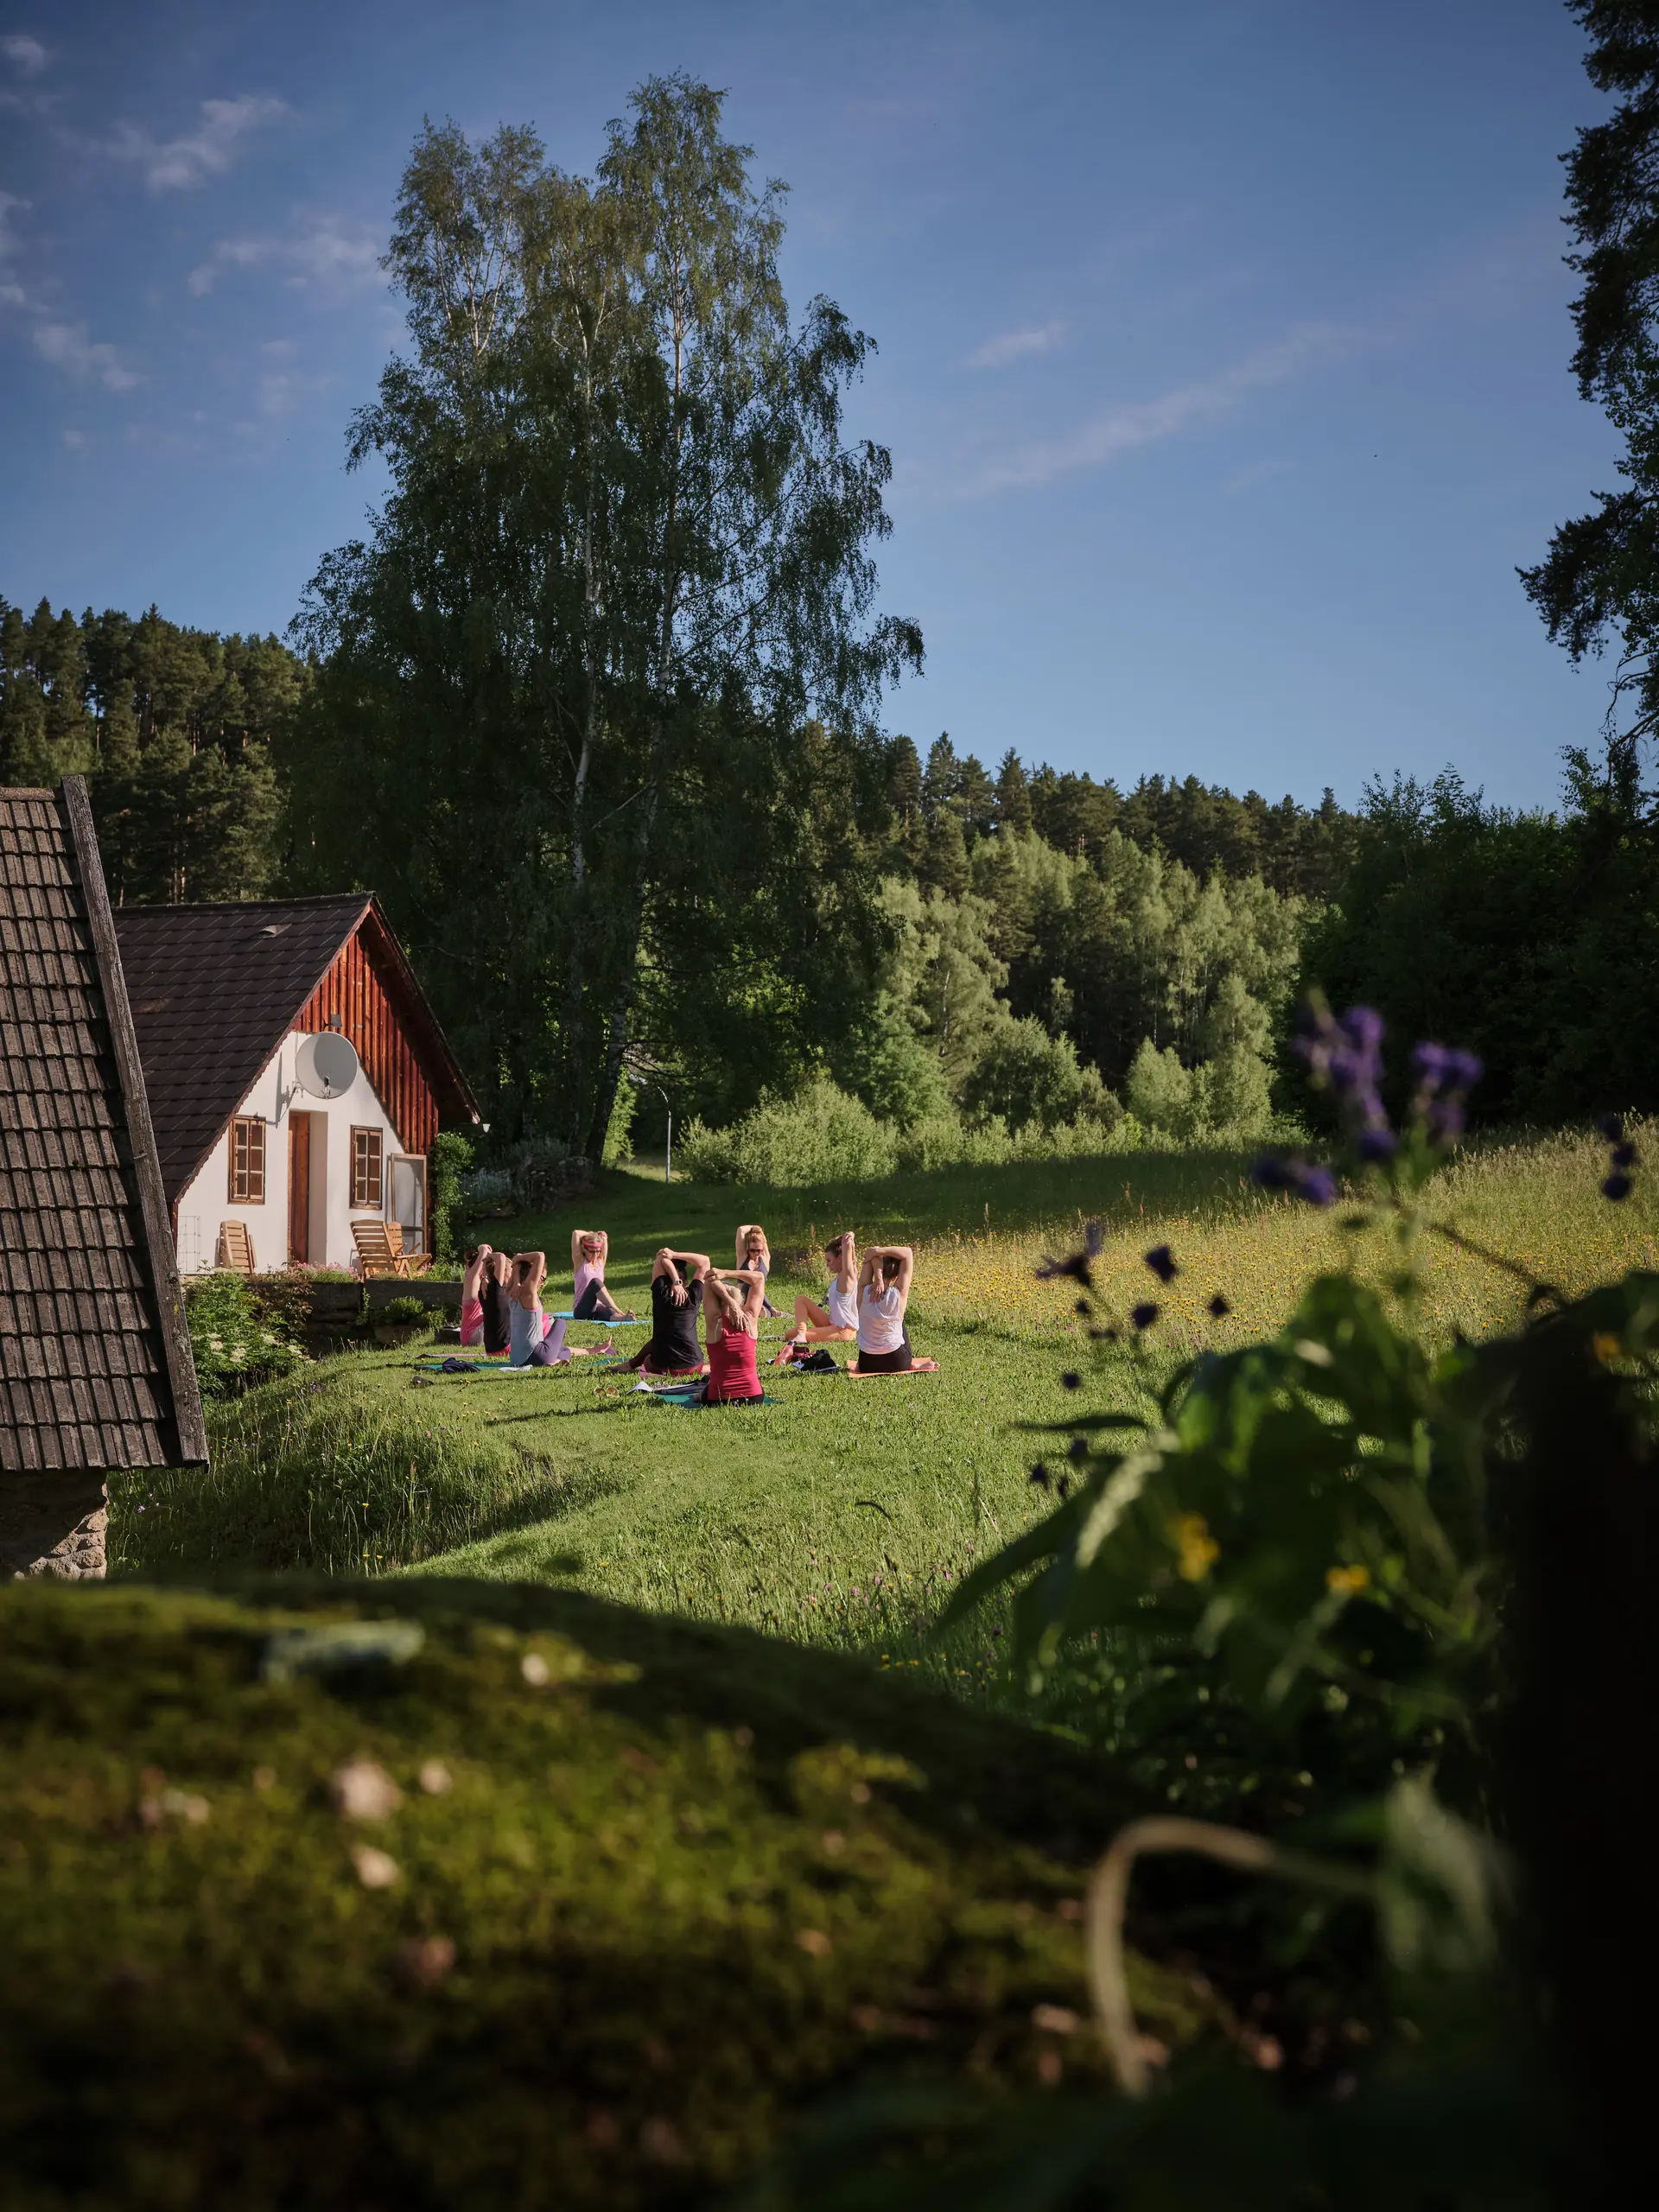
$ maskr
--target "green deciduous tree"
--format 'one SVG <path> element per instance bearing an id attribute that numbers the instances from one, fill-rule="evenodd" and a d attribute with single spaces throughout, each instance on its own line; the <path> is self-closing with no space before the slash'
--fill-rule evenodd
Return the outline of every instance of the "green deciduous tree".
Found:
<path id="1" fill-rule="evenodd" d="M 475 149 L 452 126 L 424 131 L 407 170 L 388 265 L 408 301 L 411 345 L 355 425 L 351 457 L 381 454 L 393 485 L 370 538 L 331 555 L 313 584 L 305 633 L 327 662 L 315 715 L 294 753 L 296 847 L 319 879 L 373 870 L 450 1020 L 499 1095 L 596 1151 L 648 996 L 658 1020 L 670 1001 L 648 979 L 690 970 L 746 919 L 722 916 L 732 887 L 752 878 L 756 800 L 776 793 L 810 713 L 853 732 L 865 728 L 883 683 L 920 657 L 914 626 L 875 615 L 873 546 L 885 533 L 886 452 L 842 440 L 842 404 L 871 346 L 825 299 L 791 321 L 777 271 L 782 187 L 752 188 L 748 150 L 721 135 L 721 95 L 680 77 L 642 85 L 589 182 L 549 165 L 533 132 L 505 130 Z"/>

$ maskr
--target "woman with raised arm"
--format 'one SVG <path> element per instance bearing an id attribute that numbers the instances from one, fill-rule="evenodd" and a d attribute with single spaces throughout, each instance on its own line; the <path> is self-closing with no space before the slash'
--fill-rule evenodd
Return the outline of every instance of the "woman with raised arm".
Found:
<path id="1" fill-rule="evenodd" d="M 510 1367 L 561 1365 L 591 1353 L 607 1352 L 613 1348 L 609 1343 L 597 1347 L 569 1347 L 565 1343 L 567 1320 L 547 1314 L 541 1305 L 540 1290 L 548 1273 L 545 1253 L 537 1249 L 514 1255 L 508 1306 Z"/>
<path id="2" fill-rule="evenodd" d="M 464 1348 L 478 1345 L 482 1340 L 485 1323 L 481 1289 L 493 1249 L 486 1243 L 482 1243 L 466 1255 L 462 1281 L 460 1330 L 460 1342 Z"/>
<path id="3" fill-rule="evenodd" d="M 905 1322 L 914 1266 L 913 1253 L 910 1247 L 874 1245 L 866 1251 L 858 1274 L 856 1351 L 852 1373 L 906 1372 L 912 1366 L 912 1354 Z"/>
<path id="4" fill-rule="evenodd" d="M 603 1231 L 595 1232 L 577 1229 L 571 1232 L 571 1256 L 574 1281 L 571 1317 L 578 1320 L 631 1320 L 635 1318 L 631 1309 L 625 1311 L 619 1306 L 604 1283 L 604 1271 L 608 1255 L 608 1235 Z"/>
<path id="5" fill-rule="evenodd" d="M 499 1357 L 509 1351 L 511 1305 L 509 1287 L 513 1264 L 509 1254 L 493 1249 L 482 1266 L 480 1291 L 483 1350 L 486 1355 Z"/>
<path id="6" fill-rule="evenodd" d="M 655 1254 L 652 1281 L 652 1329 L 645 1345 L 626 1363 L 629 1367 L 659 1375 L 693 1375 L 703 1372 L 703 1357 L 697 1340 L 696 1323 L 711 1263 L 707 1255 L 676 1251 L 664 1246 Z"/>
<path id="7" fill-rule="evenodd" d="M 741 1404 L 759 1402 L 764 1392 L 757 1373 L 758 1322 L 764 1305 L 765 1276 L 755 1268 L 710 1269 L 707 1277 L 703 1313 L 709 1373 L 702 1402 Z"/>
<path id="8" fill-rule="evenodd" d="M 759 1224 L 740 1224 L 736 1231 L 734 1260 L 735 1270 L 759 1272 L 763 1282 L 762 1312 L 770 1318 L 779 1318 L 781 1311 L 772 1305 L 765 1290 L 765 1279 L 769 1274 L 772 1262 L 768 1240 L 764 1228 Z"/>
<path id="9" fill-rule="evenodd" d="M 823 1250 L 830 1274 L 823 1306 L 802 1293 L 796 1296 L 794 1323 L 774 1363 L 782 1364 L 792 1357 L 796 1348 L 810 1343 L 853 1342 L 857 1335 L 856 1294 L 858 1280 L 858 1262 L 854 1233 L 849 1228 L 830 1240 Z"/>

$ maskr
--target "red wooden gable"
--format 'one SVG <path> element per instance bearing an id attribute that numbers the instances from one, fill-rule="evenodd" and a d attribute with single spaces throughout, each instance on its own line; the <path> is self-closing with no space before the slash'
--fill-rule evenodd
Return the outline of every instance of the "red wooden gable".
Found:
<path id="1" fill-rule="evenodd" d="M 440 1108 L 393 1001 L 400 978 L 377 938 L 376 918 L 372 910 L 341 948 L 330 968 L 295 1020 L 294 1028 L 308 1033 L 337 1027 L 352 1043 L 406 1154 L 425 1155 L 439 1128 Z"/>

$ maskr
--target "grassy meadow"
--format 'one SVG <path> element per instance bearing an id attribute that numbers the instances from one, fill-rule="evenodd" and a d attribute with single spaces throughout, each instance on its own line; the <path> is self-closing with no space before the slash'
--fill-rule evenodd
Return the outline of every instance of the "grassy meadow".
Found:
<path id="1" fill-rule="evenodd" d="M 652 1251 L 663 1241 L 728 1262 L 739 1220 L 764 1220 L 774 1249 L 773 1301 L 788 1311 L 797 1287 L 823 1295 L 817 1246 L 840 1227 L 917 1246 L 911 1335 L 942 1372 L 901 1381 L 772 1375 L 767 1406 L 734 1413 L 684 1413 L 633 1394 L 632 1379 L 597 1360 L 518 1378 L 416 1376 L 410 1351 L 352 1351 L 215 1411 L 212 1474 L 132 1480 L 113 1516 L 116 1565 L 142 1573 L 304 1566 L 337 1575 L 432 1573 L 559 1585 L 652 1611 L 741 1624 L 928 1675 L 962 1695 L 1000 1704 L 1018 1697 L 1001 1661 L 995 1612 L 938 1643 L 927 1626 L 962 1569 L 1021 1530 L 1045 1503 L 1027 1478 L 1042 1440 L 1027 1432 L 1065 1417 L 1064 1371 L 1099 1359 L 1090 1382 L 1099 1403 L 1125 1408 L 1200 1346 L 1243 1341 L 1277 1327 L 1307 1279 L 1344 1251 L 1344 1208 L 1325 1215 L 1253 1187 L 1245 1154 L 1187 1151 L 946 1171 L 854 1188 L 760 1191 L 663 1183 L 639 1169 L 611 1174 L 577 1211 L 488 1226 L 493 1243 L 547 1249 L 556 1290 L 569 1287 L 569 1233 L 576 1222 L 611 1232 L 610 1282 L 622 1301 L 645 1311 Z M 1644 1183 L 1622 1208 L 1599 1197 L 1605 1148 L 1592 1135 L 1519 1136 L 1470 1148 L 1431 1190 L 1429 1214 L 1570 1292 L 1656 1258 L 1659 1206 Z M 1433 1338 L 1486 1333 L 1517 1318 L 1525 1286 L 1474 1255 L 1431 1236 L 1421 1251 L 1421 1325 Z M 1096 1274 L 1119 1312 L 1155 1295 L 1162 1309 L 1141 1350 L 1086 1343 L 1067 1282 L 1037 1279 L 1042 1255 L 1073 1246 L 1091 1218 L 1106 1234 Z M 1384 1281 L 1399 1264 L 1389 1238 L 1358 1238 L 1358 1261 Z M 1154 1283 L 1141 1255 L 1168 1242 L 1182 1271 L 1166 1292 Z M 1065 1684 L 1053 1690 L 1049 1718 L 1069 1718 Z M 1218 1291 L 1232 1309 L 1218 1322 L 1205 1309 Z"/>

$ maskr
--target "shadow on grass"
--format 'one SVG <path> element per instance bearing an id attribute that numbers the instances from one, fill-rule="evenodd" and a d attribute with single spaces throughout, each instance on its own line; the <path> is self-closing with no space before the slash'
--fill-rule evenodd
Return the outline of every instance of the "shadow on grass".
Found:
<path id="1" fill-rule="evenodd" d="M 1092 1856 L 1122 1821 L 1154 1808 L 1146 1791 L 1094 1753 L 1014 1719 L 970 1710 L 936 1690 L 875 1669 L 862 1660 L 768 1637 L 743 1627 L 699 1623 L 637 1610 L 575 1590 L 423 1574 L 353 1584 L 318 1576 L 226 1570 L 208 1575 L 168 1574 L 166 1586 L 203 1590 L 257 1606 L 315 1609 L 359 1618 L 416 1618 L 435 1633 L 453 1635 L 470 1624 L 493 1624 L 524 1634 L 550 1630 L 630 1677 L 593 1688 L 587 1694 L 655 1736 L 714 1727 L 751 1731 L 756 1760 L 781 1802 L 793 1794 L 789 1766 L 804 1751 L 842 1741 L 904 1761 L 911 1773 L 883 1786 L 902 1795 L 906 1816 L 955 1842 L 971 1829 L 1033 1845 L 1074 1864 Z M 347 1698 L 397 1697 L 400 1676 L 389 1671 L 382 1678 L 338 1676 L 338 1694 Z M 563 1565 L 537 1555 L 538 1573 Z"/>
<path id="2" fill-rule="evenodd" d="M 667 1189 L 626 1172 L 606 1172 L 595 1192 L 569 1209 L 493 1225 L 494 1240 L 556 1249 L 575 1221 L 604 1214 L 616 1255 L 618 1280 L 632 1281 L 640 1264 L 626 1246 L 696 1237 L 718 1259 L 739 1221 L 763 1219 L 776 1254 L 792 1247 L 805 1251 L 814 1267 L 822 1240 L 850 1224 L 867 1242 L 876 1234 L 901 1235 L 909 1242 L 982 1231 L 1022 1235 L 1099 1217 L 1109 1230 L 1167 1216 L 1237 1215 L 1271 1203 L 1250 1184 L 1249 1171 L 1260 1147 L 1216 1147 L 1109 1153 L 1061 1159 L 1013 1161 L 999 1166 L 959 1165 L 870 1181 L 798 1187 L 677 1184 Z"/>

